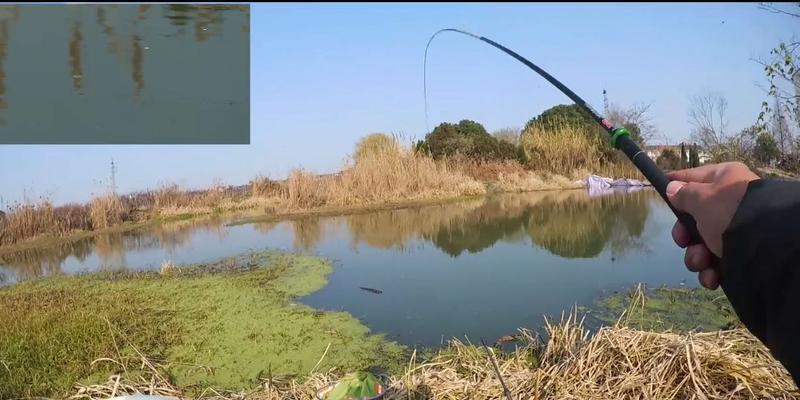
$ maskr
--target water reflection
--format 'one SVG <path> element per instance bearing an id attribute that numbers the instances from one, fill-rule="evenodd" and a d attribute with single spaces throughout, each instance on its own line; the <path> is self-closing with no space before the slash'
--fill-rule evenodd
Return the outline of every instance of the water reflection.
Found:
<path id="1" fill-rule="evenodd" d="M 21 280 L 70 272 L 62 269 L 68 260 L 77 261 L 79 264 L 93 262 L 93 270 L 119 269 L 133 266 L 125 257 L 130 253 L 142 252 L 152 249 L 160 249 L 170 254 L 189 245 L 193 236 L 200 232 L 212 233 L 220 241 L 224 241 L 227 234 L 223 220 L 218 215 L 206 218 L 180 221 L 127 232 L 111 232 L 40 248 L 30 248 L 0 255 L 0 264 L 13 272 L 17 280 Z"/>
<path id="2" fill-rule="evenodd" d="M 630 251 L 647 252 L 646 242 L 642 238 L 652 202 L 659 200 L 653 191 L 643 191 L 630 194 L 591 198 L 582 191 L 556 191 L 524 194 L 511 194 L 444 204 L 333 217 L 309 217 L 286 221 L 268 221 L 249 224 L 255 241 L 271 235 L 282 227 L 287 227 L 293 251 L 316 252 L 324 240 L 349 240 L 351 250 L 361 247 L 413 251 L 412 243 L 428 243 L 453 258 L 481 252 L 501 242 L 539 247 L 554 255 L 564 258 L 593 258 L 608 248 L 613 258 L 620 258 Z M 230 221 L 217 216 L 203 219 L 185 220 L 129 232 L 103 234 L 46 248 L 29 249 L 0 256 L 0 264 L 14 271 L 20 279 L 64 272 L 60 267 L 68 261 L 90 269 L 104 269 L 124 267 L 140 268 L 137 257 L 151 249 L 163 250 L 166 258 L 179 257 L 184 248 L 191 247 L 201 233 L 217 244 L 219 257 L 226 256 L 228 236 L 240 226 L 226 226 Z M 262 247 L 271 246 L 270 242 L 263 242 Z M 206 251 L 215 252 L 213 246 Z M 133 252 L 133 258 L 126 257 Z"/>
<path id="3" fill-rule="evenodd" d="M 182 80 L 174 77 L 177 68 L 196 69 L 187 75 L 196 81 L 191 84 L 196 92 L 186 98 L 201 98 L 215 92 L 229 93 L 210 78 L 245 62 L 248 50 L 249 5 L 163 4 L 70 4 L 66 5 L 0 5 L 0 110 L 9 110 L 0 126 L 8 126 L 9 131 L 23 131 L 31 125 L 48 130 L 64 129 L 64 118 L 50 127 L 38 122 L 6 120 L 10 114 L 21 119 L 35 113 L 24 108 L 31 107 L 30 100 L 25 97 L 38 90 L 35 97 L 53 98 L 61 104 L 78 103 L 74 107 L 87 107 L 70 111 L 70 115 L 125 114 L 121 111 L 98 110 L 93 101 L 78 101 L 64 93 L 62 83 L 67 83 L 73 95 L 101 99 L 145 96 L 145 90 L 158 97 L 165 89 L 184 91 Z M 202 51 L 195 46 L 205 46 Z M 104 135 L 110 130 L 104 127 Z M 219 39 L 213 44 L 211 38 Z"/>

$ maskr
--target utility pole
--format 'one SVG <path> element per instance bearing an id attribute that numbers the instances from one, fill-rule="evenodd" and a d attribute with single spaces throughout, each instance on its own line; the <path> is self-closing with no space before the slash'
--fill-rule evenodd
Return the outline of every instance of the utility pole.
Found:
<path id="1" fill-rule="evenodd" d="M 607 95 L 607 92 L 604 88 L 603 90 L 604 113 L 607 118 L 609 114 L 609 103 Z"/>
<path id="2" fill-rule="evenodd" d="M 116 181 L 116 165 L 113 159 L 113 157 L 111 161 L 110 176 L 110 189 L 113 194 L 116 194 L 117 190 Z"/>

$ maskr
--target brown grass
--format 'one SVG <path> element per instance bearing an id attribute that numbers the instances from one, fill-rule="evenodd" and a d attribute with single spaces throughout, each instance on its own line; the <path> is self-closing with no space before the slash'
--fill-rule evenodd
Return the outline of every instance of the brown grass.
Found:
<path id="1" fill-rule="evenodd" d="M 575 171 L 590 171 L 595 174 L 613 177 L 624 177 L 642 179 L 641 175 L 623 155 L 610 148 L 606 143 L 607 138 L 596 138 L 584 129 L 574 127 L 567 124 L 562 124 L 554 128 L 546 131 L 536 125 L 531 126 L 521 137 L 521 143 L 528 159 L 528 165 L 532 170 L 563 174 L 569 174 Z"/>
<path id="2" fill-rule="evenodd" d="M 121 224 L 125 220 L 127 219 L 128 211 L 126 207 L 118 196 L 113 194 L 109 194 L 98 197 L 94 197 L 89 204 L 90 213 L 90 217 L 93 229 L 104 229 Z"/>

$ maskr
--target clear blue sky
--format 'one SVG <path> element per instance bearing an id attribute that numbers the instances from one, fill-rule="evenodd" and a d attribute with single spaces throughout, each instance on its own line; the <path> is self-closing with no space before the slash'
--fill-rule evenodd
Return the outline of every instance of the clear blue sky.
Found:
<path id="1" fill-rule="evenodd" d="M 258 173 L 281 178 L 293 167 L 302 166 L 321 173 L 338 169 L 358 138 L 370 132 L 393 132 L 420 139 L 426 132 L 422 91 L 422 57 L 428 37 L 442 27 L 457 27 L 485 35 L 532 59 L 601 110 L 603 89 L 608 90 L 611 101 L 625 106 L 637 102 L 652 102 L 652 119 L 661 134 L 674 142 L 689 136 L 688 112 L 690 97 L 707 90 L 719 91 L 728 98 L 731 129 L 739 129 L 753 122 L 765 97 L 763 71 L 749 58 L 768 55 L 769 49 L 798 32 L 796 20 L 759 10 L 753 4 L 309 4 L 253 4 L 251 18 L 251 145 L 221 146 L 0 146 L 0 194 L 6 203 L 27 197 L 50 196 L 55 202 L 82 201 L 102 188 L 98 181 L 107 179 L 111 157 L 118 162 L 117 184 L 122 192 L 151 188 L 162 182 L 174 182 L 191 187 L 202 187 L 217 179 L 233 184 L 243 184 Z M 509 126 L 519 126 L 546 108 L 569 100 L 515 61 L 484 44 L 459 35 L 445 33 L 432 44 L 429 60 L 430 125 L 467 118 L 482 122 L 489 131 Z"/>

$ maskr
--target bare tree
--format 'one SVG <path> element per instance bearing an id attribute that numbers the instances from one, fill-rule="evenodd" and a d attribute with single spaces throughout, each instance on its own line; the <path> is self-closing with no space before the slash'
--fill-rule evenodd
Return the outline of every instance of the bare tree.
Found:
<path id="1" fill-rule="evenodd" d="M 792 4 L 780 3 L 781 7 L 776 6 L 771 2 L 765 2 L 763 3 L 759 3 L 758 8 L 775 14 L 779 14 L 791 16 L 800 18 L 800 3 L 794 3 L 795 8 L 791 10 Z"/>
<path id="2" fill-rule="evenodd" d="M 728 105 L 727 101 L 724 96 L 719 93 L 713 92 L 708 92 L 692 98 L 689 114 L 689 121 L 693 127 L 691 134 L 693 140 L 699 143 L 702 149 L 706 151 L 711 152 L 723 145 L 727 140 L 728 119 L 726 113 Z"/>
<path id="3" fill-rule="evenodd" d="M 493 132 L 492 135 L 497 139 L 501 141 L 505 141 L 512 144 L 516 146 L 519 144 L 521 130 L 520 128 L 516 128 L 506 127 Z"/>
<path id="4" fill-rule="evenodd" d="M 792 151 L 793 143 L 793 135 L 783 110 L 780 105 L 780 99 L 775 95 L 772 120 L 770 132 L 775 140 L 782 154 L 786 154 Z"/>
<path id="5" fill-rule="evenodd" d="M 657 132 L 651 121 L 650 113 L 649 113 L 652 103 L 638 103 L 628 108 L 624 108 L 615 104 L 610 103 L 606 105 L 606 116 L 615 126 L 624 127 L 630 131 L 636 141 L 642 143 L 646 143 L 655 138 Z"/>

